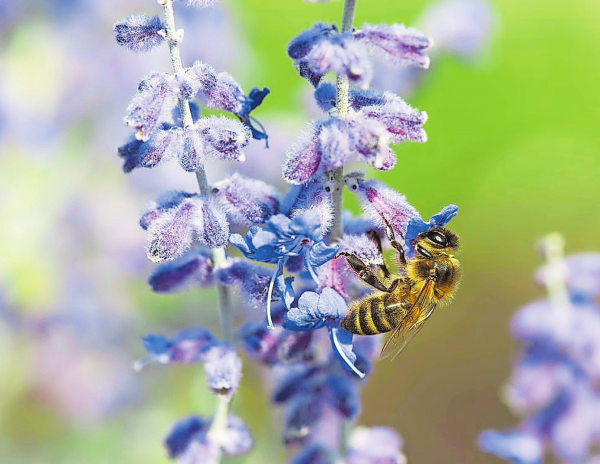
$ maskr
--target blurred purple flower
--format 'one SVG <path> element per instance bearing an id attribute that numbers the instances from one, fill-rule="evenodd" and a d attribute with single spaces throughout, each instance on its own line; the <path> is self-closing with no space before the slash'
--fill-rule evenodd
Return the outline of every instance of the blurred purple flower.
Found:
<path id="1" fill-rule="evenodd" d="M 229 401 L 237 389 L 241 378 L 241 374 L 242 364 L 234 349 L 228 345 L 224 344 L 214 344 L 208 347 L 202 356 L 204 363 L 204 367 L 208 385 L 213 394 L 223 397 Z"/>
<path id="2" fill-rule="evenodd" d="M 494 27 L 495 19 L 490 3 L 485 0 L 441 0 L 430 5 L 422 14 L 418 22 L 422 30 L 434 39 L 436 53 L 453 53 L 463 58 L 473 58 L 480 54 L 489 41 L 490 35 Z"/>
<path id="3" fill-rule="evenodd" d="M 149 335 L 143 338 L 143 343 L 144 347 L 148 353 L 148 357 L 137 361 L 134 365 L 134 370 L 139 370 L 149 363 L 156 362 L 161 364 L 178 363 L 193 363 L 201 361 L 205 352 L 215 341 L 215 337 L 207 330 L 199 327 L 182 330 L 169 339 L 161 335 Z"/>
<path id="4" fill-rule="evenodd" d="M 267 302 L 268 287 L 272 276 L 272 271 L 266 268 L 258 266 L 250 262 L 237 258 L 230 258 L 226 267 L 217 270 L 216 275 L 219 283 L 226 285 L 233 285 L 236 289 L 249 305 L 259 308 L 265 306 Z"/>
<path id="5" fill-rule="evenodd" d="M 374 427 L 370 428 L 358 427 L 352 433 L 349 440 L 349 445 L 348 454 L 346 460 L 347 464 L 406 464 L 406 458 L 402 452 L 403 443 L 401 437 L 392 429 L 385 427 Z"/>
<path id="6" fill-rule="evenodd" d="M 502 458 L 507 459 L 517 464 L 541 464 L 543 455 L 543 447 L 539 438 L 534 435 L 516 431 L 502 432 L 488 430 L 481 433 L 478 440 L 479 447 L 485 451 L 496 455 Z"/>

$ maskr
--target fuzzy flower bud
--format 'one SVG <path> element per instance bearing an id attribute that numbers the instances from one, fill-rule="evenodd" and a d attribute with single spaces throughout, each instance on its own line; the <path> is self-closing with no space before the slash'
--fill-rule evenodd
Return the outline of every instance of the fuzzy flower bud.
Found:
<path id="1" fill-rule="evenodd" d="M 164 161 L 168 160 L 181 151 L 181 129 L 171 129 L 168 125 L 164 125 L 161 129 L 156 130 L 150 135 L 149 139 L 140 146 L 138 157 L 140 166 L 148 168 L 154 167 L 160 164 Z"/>
<path id="2" fill-rule="evenodd" d="M 159 119 L 168 98 L 174 99 L 171 94 L 170 76 L 165 73 L 155 73 L 143 79 L 139 84 L 137 92 L 130 102 L 127 108 L 127 113 L 124 120 L 126 124 L 136 129 L 136 137 L 141 140 L 146 141 L 159 123 Z"/>
<path id="3" fill-rule="evenodd" d="M 154 292 L 161 293 L 171 293 L 183 291 L 190 285 L 195 284 L 201 287 L 206 287 L 212 285 L 213 281 L 213 265 L 210 251 L 205 249 L 196 249 L 188 252 L 182 258 L 159 265 L 150 276 L 148 282 Z"/>
<path id="4" fill-rule="evenodd" d="M 162 195 L 154 202 L 150 202 L 142 212 L 139 224 L 148 231 L 148 258 L 156 262 L 174 259 L 182 255 L 191 245 L 193 241 L 197 240 L 211 248 L 218 248 L 226 246 L 229 231 L 225 213 L 221 211 L 213 199 L 199 195 L 195 195 L 177 191 L 170 191 Z"/>
<path id="5" fill-rule="evenodd" d="M 254 225 L 262 223 L 272 216 L 279 212 L 280 196 L 279 192 L 273 187 L 263 181 L 247 178 L 236 173 L 231 176 L 215 184 L 213 189 L 213 193 L 218 202 L 222 205 L 232 223 L 239 225 Z"/>
<path id="6" fill-rule="evenodd" d="M 399 241 L 405 237 L 409 222 L 413 217 L 420 218 L 418 213 L 414 207 L 407 202 L 405 196 L 400 194 L 379 181 L 373 179 L 365 181 L 359 178 L 348 178 L 347 183 L 350 190 L 357 194 L 357 196 L 365 213 L 379 229 L 385 229 L 385 220 L 391 226 L 396 236 Z"/>
<path id="7" fill-rule="evenodd" d="M 242 149 L 247 146 L 252 138 L 252 134 L 248 128 L 237 121 L 223 117 L 211 117 L 201 119 L 191 127 L 191 130 L 196 131 L 200 136 L 204 142 L 205 156 L 215 159 L 228 160 L 235 160 L 243 163 L 245 159 Z"/>
<path id="8" fill-rule="evenodd" d="M 208 385 L 211 391 L 216 395 L 221 396 L 229 400 L 237 390 L 241 377 L 242 364 L 234 349 L 228 345 L 222 343 L 218 343 L 209 348 L 203 353 L 204 367 Z"/>
<path id="9" fill-rule="evenodd" d="M 267 289 L 272 276 L 272 271 L 266 268 L 255 265 L 247 261 L 236 258 L 231 258 L 227 267 L 219 269 L 216 274 L 219 282 L 224 285 L 234 285 L 239 293 L 245 298 L 247 303 L 255 307 L 264 307 L 267 302 Z"/>
<path id="10" fill-rule="evenodd" d="M 118 44 L 135 52 L 147 52 L 156 46 L 160 45 L 164 39 L 165 25 L 157 16 L 150 17 L 145 15 L 132 15 L 116 23 L 113 28 L 113 34 Z"/>
<path id="11" fill-rule="evenodd" d="M 361 42 L 370 47 L 373 51 L 389 61 L 403 65 L 409 65 L 420 67 L 425 69 L 429 67 L 430 59 L 425 53 L 426 49 L 432 46 L 433 42 L 413 28 L 407 28 L 401 24 L 385 25 L 374 25 L 364 24 L 360 30 L 354 33 L 354 37 Z"/>

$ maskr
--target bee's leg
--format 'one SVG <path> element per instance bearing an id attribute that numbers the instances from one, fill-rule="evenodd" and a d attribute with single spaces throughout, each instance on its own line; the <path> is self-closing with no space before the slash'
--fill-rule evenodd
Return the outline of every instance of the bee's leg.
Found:
<path id="1" fill-rule="evenodd" d="M 392 246 L 398 253 L 398 261 L 401 266 L 406 266 L 406 260 L 403 247 L 400 243 L 395 240 L 395 235 L 392 228 L 386 220 L 385 225 L 386 235 Z"/>
<path id="2" fill-rule="evenodd" d="M 390 293 L 395 291 L 400 285 L 405 284 L 403 285 L 408 285 L 406 282 L 405 278 L 403 278 L 401 277 L 394 280 L 391 284 L 389 288 L 389 291 Z"/>
<path id="3" fill-rule="evenodd" d="M 375 229 L 371 229 L 366 232 L 369 239 L 374 242 L 378 250 L 379 254 L 383 256 L 383 251 L 382 247 L 381 238 L 377 230 Z M 383 264 L 380 264 L 379 267 L 383 273 L 384 278 L 388 279 L 391 275 L 384 261 Z"/>
<path id="4" fill-rule="evenodd" d="M 353 254 L 345 252 L 341 252 L 335 257 L 344 256 L 346 261 L 351 268 L 357 275 L 359 278 L 369 285 L 383 292 L 389 292 L 389 290 L 380 280 L 370 268 L 359 258 Z"/>

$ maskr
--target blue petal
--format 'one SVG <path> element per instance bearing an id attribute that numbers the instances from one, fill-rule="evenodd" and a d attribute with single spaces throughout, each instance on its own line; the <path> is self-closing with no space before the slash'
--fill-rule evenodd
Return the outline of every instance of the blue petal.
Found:
<path id="1" fill-rule="evenodd" d="M 279 275 L 276 280 L 276 284 L 281 298 L 281 300 L 288 311 L 291 309 L 291 305 L 295 298 L 295 293 L 292 284 L 294 278 L 290 277 L 284 278 L 283 275 Z"/>
<path id="2" fill-rule="evenodd" d="M 303 293 L 298 302 L 298 308 L 293 308 L 284 315 L 283 327 L 288 330 L 295 331 L 300 331 L 315 330 L 325 326 L 326 320 L 318 316 L 318 304 L 320 297 L 318 293 L 308 291 Z"/>
<path id="3" fill-rule="evenodd" d="M 143 346 L 150 355 L 157 356 L 167 353 L 172 345 L 164 336 L 151 334 L 146 336 L 142 338 L 142 342 Z"/>
<path id="4" fill-rule="evenodd" d="M 319 266 L 327 262 L 332 259 L 339 251 L 341 245 L 337 244 L 330 246 L 321 241 L 316 243 L 308 249 L 305 255 L 306 263 L 308 268 L 309 265 L 315 267 Z"/>
<path id="5" fill-rule="evenodd" d="M 343 367 L 356 373 L 361 379 L 366 375 L 355 366 L 356 356 L 352 350 L 352 343 L 353 335 L 340 327 L 331 325 L 328 328 L 330 339 L 334 352 L 341 362 Z"/>
<path id="6" fill-rule="evenodd" d="M 279 215 L 272 216 L 266 223 L 267 228 L 277 234 L 281 236 L 290 236 L 291 234 L 290 226 L 291 220 L 282 214 L 277 214 Z"/>
<path id="7" fill-rule="evenodd" d="M 230 243 L 240 250 L 247 258 L 251 253 L 251 251 L 248 245 L 244 239 L 240 234 L 235 233 L 230 235 L 229 239 Z"/>
<path id="8" fill-rule="evenodd" d="M 486 452 L 494 454 L 502 458 L 510 460 L 517 464 L 541 464 L 543 451 L 542 443 L 538 437 L 516 431 L 499 432 L 499 431 L 488 430 L 481 433 L 478 440 L 479 447 Z"/>
<path id="9" fill-rule="evenodd" d="M 266 246 L 273 246 L 277 243 L 278 236 L 271 231 L 264 229 L 260 229 L 252 238 L 252 243 L 254 247 L 259 248 Z"/>
<path id="10" fill-rule="evenodd" d="M 290 228 L 296 234 L 305 236 L 316 242 L 323 241 L 323 236 L 321 230 L 321 221 L 319 213 L 317 210 L 308 210 L 303 214 L 294 218 L 291 223 Z"/>
<path id="11" fill-rule="evenodd" d="M 320 318 L 325 318 L 329 320 L 339 320 L 347 313 L 347 305 L 345 301 L 339 293 L 330 287 L 325 287 L 320 296 L 317 307 L 317 313 Z"/>
<path id="12" fill-rule="evenodd" d="M 210 421 L 201 417 L 195 416 L 191 416 L 176 423 L 172 428 L 165 440 L 165 447 L 166 447 L 170 457 L 173 459 L 185 452 L 190 442 L 197 436 L 206 433 L 209 427 Z"/>
<path id="13" fill-rule="evenodd" d="M 458 214 L 458 205 L 451 204 L 444 207 L 440 212 L 436 214 L 431 217 L 429 222 L 431 227 L 436 225 L 443 226 L 445 225 Z"/>

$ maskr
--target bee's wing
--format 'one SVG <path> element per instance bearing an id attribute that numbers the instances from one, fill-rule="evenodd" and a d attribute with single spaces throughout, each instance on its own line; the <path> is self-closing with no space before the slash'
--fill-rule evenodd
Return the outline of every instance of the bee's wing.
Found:
<path id="1" fill-rule="evenodd" d="M 436 305 L 431 302 L 435 281 L 433 280 L 428 280 L 419 293 L 416 300 L 398 326 L 395 327 L 386 341 L 382 349 L 381 359 L 392 355 L 392 360 L 399 354 L 419 331 L 435 309 Z"/>

